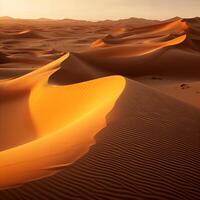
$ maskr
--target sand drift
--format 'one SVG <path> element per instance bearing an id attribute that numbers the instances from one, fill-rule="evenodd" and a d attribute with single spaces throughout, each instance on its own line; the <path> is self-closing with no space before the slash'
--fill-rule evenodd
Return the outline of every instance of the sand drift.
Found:
<path id="1" fill-rule="evenodd" d="M 173 199 L 198 200 L 200 193 L 200 178 L 199 174 L 200 166 L 200 142 L 199 138 L 200 122 L 200 77 L 200 18 L 186 19 L 175 18 L 164 22 L 143 20 L 143 22 L 132 19 L 119 21 L 89 22 L 78 22 L 62 20 L 57 21 L 51 20 L 0 20 L 2 24 L 0 32 L 0 198 L 7 199 L 90 199 Z"/>

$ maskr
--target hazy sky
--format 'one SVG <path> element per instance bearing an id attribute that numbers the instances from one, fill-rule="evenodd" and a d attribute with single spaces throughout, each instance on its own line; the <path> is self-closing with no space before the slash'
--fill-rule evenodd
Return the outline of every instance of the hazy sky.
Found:
<path id="1" fill-rule="evenodd" d="M 163 19 L 170 18 L 175 16 L 188 17 L 200 16 L 200 0 L 0 0 L 0 16 L 9 16 L 21 18 L 39 18 L 43 17 L 52 18 L 63 18 L 84 19 L 89 20 L 112 19 L 116 19 L 132 17 L 140 17 L 152 19 Z"/>

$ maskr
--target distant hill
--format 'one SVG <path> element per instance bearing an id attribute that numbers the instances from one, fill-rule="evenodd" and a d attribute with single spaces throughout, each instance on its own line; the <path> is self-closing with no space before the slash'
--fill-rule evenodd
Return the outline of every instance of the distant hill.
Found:
<path id="1" fill-rule="evenodd" d="M 83 22 L 100 23 L 109 23 L 118 22 L 118 23 L 126 21 L 128 22 L 132 21 L 136 22 L 145 21 L 160 21 L 158 20 L 152 20 L 141 18 L 132 17 L 127 19 L 111 20 L 108 19 L 106 20 L 93 21 L 85 20 L 69 19 L 68 18 L 64 19 L 57 19 L 43 18 L 33 19 L 29 19 L 15 18 L 7 16 L 0 16 L 0 20 L 15 20 L 26 21 L 24 20 L 33 21 L 60 21 L 71 22 L 69 23 L 74 22 Z"/>
<path id="2" fill-rule="evenodd" d="M 2 16 L 1 15 L 0 20 L 13 20 L 14 18 L 7 16 Z"/>
<path id="3" fill-rule="evenodd" d="M 2 23 L 11 24 L 26 24 L 28 21 L 29 25 L 34 25 L 39 22 L 43 23 L 41 24 L 45 24 L 49 23 L 53 25 L 59 24 L 77 26 L 92 25 L 96 25 L 115 26 L 119 26 L 124 25 L 122 26 L 130 25 L 130 24 L 134 26 L 140 26 L 141 24 L 146 25 L 159 22 L 159 20 L 150 20 L 141 18 L 137 18 L 133 17 L 127 19 L 111 20 L 92 21 L 83 20 L 69 19 L 50 19 L 46 18 L 32 19 L 24 19 L 14 18 L 7 16 L 4 16 L 0 17 L 0 22 Z"/>

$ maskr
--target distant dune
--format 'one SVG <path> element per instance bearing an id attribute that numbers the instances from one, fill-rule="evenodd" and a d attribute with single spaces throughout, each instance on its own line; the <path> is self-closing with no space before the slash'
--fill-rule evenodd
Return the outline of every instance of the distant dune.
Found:
<path id="1" fill-rule="evenodd" d="M 164 21 L 158 21 L 133 18 L 115 21 L 109 20 L 97 22 L 81 21 L 68 19 L 60 20 L 39 19 L 31 20 L 13 19 L 9 17 L 1 17 L 0 22 L 0 116 L 0 199 L 5 200 L 29 199 L 27 200 L 66 199 L 154 199 L 198 200 L 200 195 L 200 178 L 199 174 L 200 166 L 200 131 L 200 69 L 200 18 L 182 19 L 178 17 Z"/>

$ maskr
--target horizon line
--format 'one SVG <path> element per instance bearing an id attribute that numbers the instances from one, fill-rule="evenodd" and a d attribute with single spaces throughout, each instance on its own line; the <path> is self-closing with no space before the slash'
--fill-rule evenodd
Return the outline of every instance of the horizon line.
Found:
<path id="1" fill-rule="evenodd" d="M 110 21 L 117 21 L 131 19 L 131 18 L 147 20 L 156 21 L 163 21 L 172 19 L 177 18 L 183 19 L 186 18 L 198 18 L 199 16 L 188 17 L 184 17 L 176 16 L 168 18 L 162 19 L 157 19 L 159 18 L 155 19 L 139 17 L 132 17 L 134 16 L 126 18 L 111 19 L 107 18 L 103 19 L 98 19 L 94 20 L 90 19 L 84 19 L 68 18 L 50 18 L 46 17 L 30 18 L 21 18 L 9 16 L 0 16 L 1 21 L 3 17 L 4 18 L 6 19 L 22 20 L 41 20 L 43 19 L 55 21 L 67 20 L 82 21 L 93 22 Z"/>

